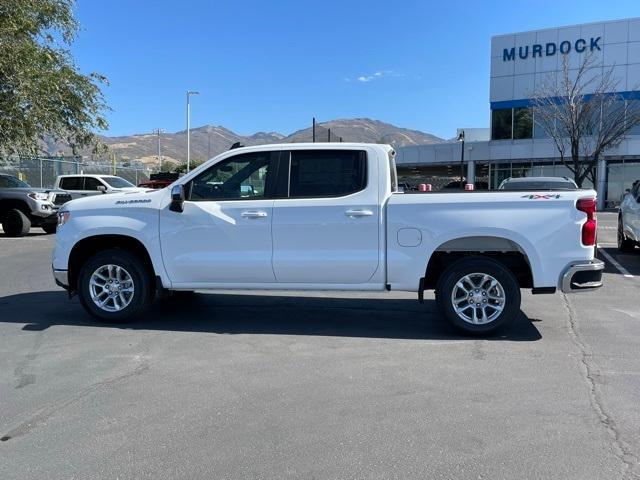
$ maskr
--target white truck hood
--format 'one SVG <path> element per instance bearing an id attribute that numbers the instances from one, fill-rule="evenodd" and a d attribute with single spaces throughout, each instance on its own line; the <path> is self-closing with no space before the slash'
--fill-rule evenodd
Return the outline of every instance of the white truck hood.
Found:
<path id="1" fill-rule="evenodd" d="M 73 200 L 65 204 L 64 209 L 72 212 L 77 211 L 94 210 L 111 209 L 121 207 L 125 208 L 134 206 L 143 207 L 158 208 L 162 199 L 169 192 L 162 190 L 152 190 L 136 188 L 129 191 L 116 193 L 88 196 Z"/>

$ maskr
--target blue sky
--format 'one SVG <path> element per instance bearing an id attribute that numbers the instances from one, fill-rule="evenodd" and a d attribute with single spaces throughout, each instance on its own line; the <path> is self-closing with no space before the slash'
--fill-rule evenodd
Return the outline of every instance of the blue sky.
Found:
<path id="1" fill-rule="evenodd" d="M 312 115 L 321 121 L 339 118 L 368 117 L 450 138 L 458 127 L 488 126 L 490 39 L 492 35 L 586 22 L 640 16 L 639 0 L 581 1 L 536 0 L 450 1 L 298 1 L 114 0 L 107 1 L 77 0 L 76 13 L 83 28 L 72 50 L 82 71 L 96 71 L 108 76 L 111 85 L 104 90 L 111 108 L 109 136 L 147 132 L 158 127 L 173 131 L 185 129 L 185 90 L 200 90 L 200 96 L 192 98 L 192 126 L 212 124 L 225 126 L 241 134 L 275 130 L 287 134 L 310 125 Z"/>

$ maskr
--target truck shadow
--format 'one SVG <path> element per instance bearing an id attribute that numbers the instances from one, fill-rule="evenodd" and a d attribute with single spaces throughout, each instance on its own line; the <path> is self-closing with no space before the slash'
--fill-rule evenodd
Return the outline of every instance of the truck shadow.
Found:
<path id="1" fill-rule="evenodd" d="M 195 294 L 186 298 L 157 301 L 145 316 L 130 324 L 106 324 L 95 321 L 83 310 L 76 297 L 70 302 L 63 291 L 46 291 L 12 295 L 0 298 L 0 322 L 24 323 L 23 331 L 40 331 L 57 325 L 146 330 L 153 330 L 231 334 L 301 335 L 401 339 L 464 339 L 440 315 L 433 300 L 427 300 L 421 305 L 414 298 L 400 299 L 371 298 L 371 295 L 361 298 L 322 297 L 302 294 L 293 296 L 242 294 Z M 494 340 L 519 341 L 536 341 L 542 338 L 539 331 L 525 314 L 521 313 L 518 319 L 509 327 L 488 338 Z"/>

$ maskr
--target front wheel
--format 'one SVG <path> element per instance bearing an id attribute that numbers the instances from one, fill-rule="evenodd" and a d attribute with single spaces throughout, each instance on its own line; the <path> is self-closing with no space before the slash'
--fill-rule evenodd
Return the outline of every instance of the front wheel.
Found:
<path id="1" fill-rule="evenodd" d="M 142 314 L 150 304 L 154 293 L 152 286 L 151 277 L 144 263 L 137 257 L 131 253 L 123 250 L 114 249 L 97 253 L 86 261 L 80 271 L 78 282 L 78 292 L 80 300 L 85 309 L 94 317 L 106 322 L 113 322 L 122 323 L 131 321 Z"/>
<path id="2" fill-rule="evenodd" d="M 25 236 L 30 232 L 31 223 L 28 217 L 20 209 L 10 209 L 5 215 L 2 222 L 3 230 L 8 237 L 20 237 Z"/>
<path id="3" fill-rule="evenodd" d="M 500 263 L 492 259 L 480 257 L 466 257 L 455 262 L 446 269 L 441 276 L 436 289 L 438 305 L 447 319 L 451 322 L 456 329 L 465 334 L 478 336 L 487 335 L 512 322 L 517 316 L 520 310 L 521 299 L 519 285 L 513 273 Z"/>

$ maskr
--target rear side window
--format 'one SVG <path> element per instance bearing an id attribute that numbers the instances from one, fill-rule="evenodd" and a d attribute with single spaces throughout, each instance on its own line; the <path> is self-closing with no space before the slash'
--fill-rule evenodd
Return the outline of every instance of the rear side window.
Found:
<path id="1" fill-rule="evenodd" d="M 66 177 L 61 179 L 60 188 L 64 190 L 83 190 L 83 177 Z"/>
<path id="2" fill-rule="evenodd" d="M 316 150 L 312 151 L 298 150 L 291 150 L 291 156 L 289 186 L 289 197 L 292 198 L 345 196 L 363 190 L 366 186 L 367 179 L 366 156 L 365 151 L 345 150 Z"/>

